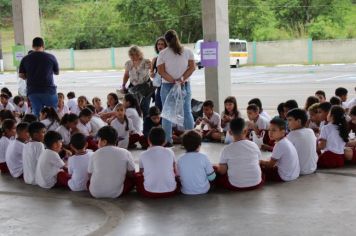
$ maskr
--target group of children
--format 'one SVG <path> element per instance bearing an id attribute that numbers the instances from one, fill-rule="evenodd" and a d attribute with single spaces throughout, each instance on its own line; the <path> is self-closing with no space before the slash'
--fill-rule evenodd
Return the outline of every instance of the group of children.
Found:
<path id="1" fill-rule="evenodd" d="M 15 178 L 22 178 L 28 184 L 37 185 L 43 188 L 64 187 L 74 191 L 89 191 L 92 196 L 98 198 L 115 198 L 134 189 L 143 196 L 154 198 L 169 197 L 181 192 L 185 194 L 205 194 L 214 186 L 234 190 L 251 190 L 263 186 L 265 181 L 292 181 L 300 176 L 314 173 L 317 168 L 332 168 L 341 167 L 347 162 L 356 163 L 356 143 L 354 139 L 356 127 L 356 99 L 347 102 L 347 89 L 337 88 L 334 96 L 327 103 L 324 91 L 317 91 L 315 95 L 308 97 L 304 108 L 300 109 L 295 100 L 288 100 L 277 107 L 278 115 L 272 118 L 263 109 L 260 99 L 254 98 L 248 102 L 247 111 L 248 122 L 242 118 L 237 106 L 236 97 L 226 97 L 224 110 L 221 115 L 214 111 L 213 101 L 205 101 L 202 108 L 203 116 L 196 119 L 196 128 L 182 133 L 179 129 L 174 133 L 176 142 L 184 147 L 187 153 L 177 158 L 171 149 L 165 147 L 166 134 L 161 127 L 160 110 L 155 106 L 150 108 L 148 116 L 143 118 L 138 101 L 132 94 L 126 94 L 122 103 L 114 92 L 107 95 L 107 108 L 102 107 L 100 98 L 96 97 L 92 99 L 92 105 L 84 95 L 76 98 L 74 92 L 67 93 L 67 103 L 63 93 L 58 93 L 58 107 L 43 107 L 39 119 L 31 113 L 31 106 L 21 97 L 13 97 L 9 89 L 3 88 L 1 92 L 0 118 L 1 126 L 0 151 L 0 173 L 9 173 Z M 221 153 L 218 165 L 213 165 L 209 160 L 208 156 L 200 152 L 202 141 L 222 142 L 226 144 Z M 135 173 L 135 165 L 130 150 L 140 145 L 144 150 L 139 157 L 139 172 Z M 269 161 L 262 158 L 261 150 L 273 152 Z"/>

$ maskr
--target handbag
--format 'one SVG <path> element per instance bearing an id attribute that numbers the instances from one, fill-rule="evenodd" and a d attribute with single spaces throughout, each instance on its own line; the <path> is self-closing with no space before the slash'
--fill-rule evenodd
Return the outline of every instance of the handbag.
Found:
<path id="1" fill-rule="evenodd" d="M 154 93 L 156 88 L 153 85 L 152 81 L 149 79 L 144 82 L 145 83 L 139 84 L 128 89 L 128 91 L 129 93 L 134 95 L 137 96 L 139 103 L 144 97 L 148 97 L 150 96 Z"/>

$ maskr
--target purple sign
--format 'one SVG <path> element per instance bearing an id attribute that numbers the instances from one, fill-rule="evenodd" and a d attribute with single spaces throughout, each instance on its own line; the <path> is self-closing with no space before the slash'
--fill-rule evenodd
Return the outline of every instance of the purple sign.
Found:
<path id="1" fill-rule="evenodd" d="M 216 42 L 202 42 L 201 45 L 201 62 L 202 66 L 207 67 L 217 67 L 218 65 L 218 42 L 214 41 Z"/>

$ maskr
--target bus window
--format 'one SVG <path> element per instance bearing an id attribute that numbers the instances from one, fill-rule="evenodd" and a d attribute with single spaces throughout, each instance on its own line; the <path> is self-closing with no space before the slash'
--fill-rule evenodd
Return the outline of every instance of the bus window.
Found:
<path id="1" fill-rule="evenodd" d="M 238 51 L 238 48 L 236 43 L 234 42 L 230 42 L 230 51 L 234 52 L 235 50 L 235 52 Z"/>
<path id="2" fill-rule="evenodd" d="M 237 51 L 240 52 L 241 52 L 241 43 L 239 42 L 235 43 L 237 44 Z"/>
<path id="3" fill-rule="evenodd" d="M 243 52 L 247 52 L 247 50 L 246 43 L 241 43 L 241 51 Z"/>

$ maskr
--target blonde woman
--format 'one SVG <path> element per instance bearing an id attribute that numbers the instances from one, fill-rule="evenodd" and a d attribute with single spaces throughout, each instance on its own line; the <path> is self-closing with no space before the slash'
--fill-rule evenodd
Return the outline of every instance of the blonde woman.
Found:
<path id="1" fill-rule="evenodd" d="M 129 80 L 130 82 L 129 89 L 133 91 L 137 88 L 137 91 L 142 89 L 144 85 L 148 84 L 148 86 L 153 86 L 150 78 L 150 74 L 151 62 L 149 59 L 145 59 L 142 52 L 138 46 L 133 46 L 129 49 L 128 54 L 130 58 L 125 64 L 125 71 L 123 79 L 122 88 L 123 90 L 127 91 L 126 85 Z M 149 90 L 150 91 L 144 91 L 144 95 L 139 96 L 140 104 L 144 117 L 147 116 L 151 98 L 154 88 L 153 91 Z"/>

